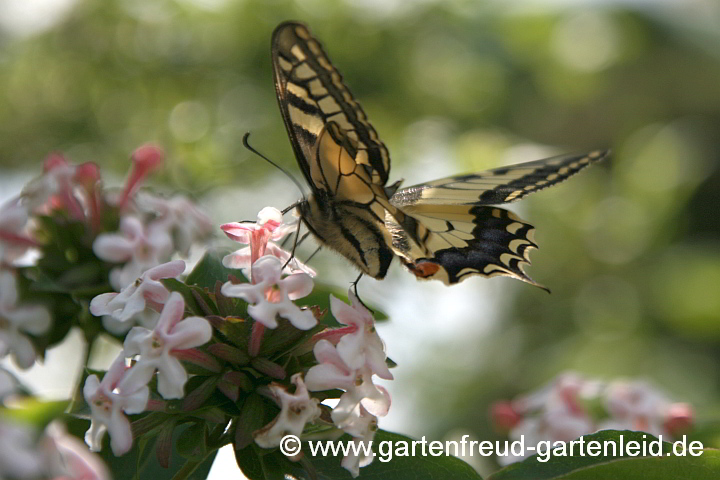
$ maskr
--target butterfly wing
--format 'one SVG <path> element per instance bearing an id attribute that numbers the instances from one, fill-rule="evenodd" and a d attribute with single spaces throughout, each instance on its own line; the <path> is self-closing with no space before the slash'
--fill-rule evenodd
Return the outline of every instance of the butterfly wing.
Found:
<path id="1" fill-rule="evenodd" d="M 587 166 L 606 157 L 608 152 L 597 151 L 584 155 L 566 155 L 495 169 L 486 172 L 451 177 L 399 190 L 390 199 L 391 203 L 416 222 L 414 235 L 407 234 L 409 228 L 394 224 L 393 219 L 385 219 L 395 235 L 394 247 L 408 268 L 419 278 L 438 279 L 447 284 L 457 283 L 472 275 L 479 275 L 488 277 L 500 275 L 507 276 L 540 286 L 524 273 L 523 267 L 530 264 L 529 252 L 538 246 L 533 241 L 534 228 L 507 210 L 490 206 L 515 201 L 530 193 L 557 184 Z M 407 237 L 421 238 L 426 253 L 422 253 Z"/>
<path id="2" fill-rule="evenodd" d="M 316 192 L 298 206 L 304 222 L 321 243 L 340 253 L 357 266 L 363 273 L 378 279 L 383 279 L 393 258 L 392 237 L 384 222 L 387 211 L 398 210 L 389 203 L 384 186 L 373 182 L 369 171 L 354 160 L 358 153 L 357 144 L 335 122 L 329 121 L 319 133 L 316 146 L 308 166 Z"/>
<path id="3" fill-rule="evenodd" d="M 341 76 L 331 63 L 320 44 L 302 23 L 286 22 L 279 25 L 273 33 L 271 50 L 275 83 L 278 101 L 296 158 L 308 182 L 316 190 L 309 163 L 313 159 L 320 134 L 329 122 L 334 122 L 356 146 L 354 161 L 367 171 L 373 183 L 383 185 L 387 182 L 390 166 L 388 151 L 367 119 L 366 115 L 343 82 Z"/>
<path id="4" fill-rule="evenodd" d="M 509 276 L 543 288 L 524 273 L 523 267 L 530 264 L 529 252 L 538 246 L 533 241 L 534 228 L 509 211 L 496 207 L 477 205 L 417 205 L 401 209 L 403 213 L 417 223 L 417 235 L 421 236 L 426 253 L 421 253 L 406 236 L 405 230 L 388 218 L 386 222 L 394 234 L 394 248 L 410 271 L 422 279 L 437 279 L 448 285 L 454 284 L 474 275 L 489 277 L 498 276 Z"/>
<path id="5" fill-rule="evenodd" d="M 559 183 L 588 166 L 606 157 L 610 151 L 596 151 L 583 155 L 565 155 L 503 167 L 474 174 L 461 175 L 445 178 L 399 190 L 392 196 L 391 201 L 394 205 L 401 207 L 422 204 L 445 205 L 496 205 L 516 201 L 531 193 Z"/>

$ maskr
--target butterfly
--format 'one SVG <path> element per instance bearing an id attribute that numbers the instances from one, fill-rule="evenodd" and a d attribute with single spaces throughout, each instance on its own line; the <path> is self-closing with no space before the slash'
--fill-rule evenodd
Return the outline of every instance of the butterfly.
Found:
<path id="1" fill-rule="evenodd" d="M 339 253 L 370 277 L 383 280 L 395 256 L 418 278 L 440 280 L 449 286 L 475 275 L 488 277 L 507 276 L 540 286 L 524 273 L 523 266 L 530 263 L 529 251 L 537 246 L 533 239 L 534 228 L 511 212 L 495 206 L 521 199 L 528 194 L 556 184 L 608 155 L 608 151 L 595 151 L 587 154 L 559 156 L 476 173 L 449 177 L 402 189 L 399 182 L 388 185 L 390 162 L 388 151 L 321 46 L 304 24 L 284 21 L 272 34 L 271 51 L 277 99 L 298 164 L 312 193 L 296 206 L 301 220 L 321 244 Z"/>

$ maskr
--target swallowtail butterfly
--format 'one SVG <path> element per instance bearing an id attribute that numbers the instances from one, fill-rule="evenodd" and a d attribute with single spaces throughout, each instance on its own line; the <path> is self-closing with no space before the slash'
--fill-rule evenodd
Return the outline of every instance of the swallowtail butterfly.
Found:
<path id="1" fill-rule="evenodd" d="M 523 270 L 523 264 L 529 264 L 529 251 L 537 246 L 533 240 L 534 228 L 512 213 L 495 205 L 516 201 L 528 194 L 556 184 L 608 155 L 608 151 L 596 151 L 583 155 L 559 156 L 481 172 L 451 177 L 401 189 L 398 182 L 388 185 L 390 162 L 388 151 L 317 40 L 303 24 L 285 21 L 273 33 L 271 50 L 277 98 L 297 161 L 312 193 L 297 206 L 302 221 L 322 244 L 340 253 L 367 275 L 377 279 L 384 278 L 394 256 L 419 278 L 440 280 L 447 284 L 455 284 L 471 276 L 507 276 L 537 285 Z"/>

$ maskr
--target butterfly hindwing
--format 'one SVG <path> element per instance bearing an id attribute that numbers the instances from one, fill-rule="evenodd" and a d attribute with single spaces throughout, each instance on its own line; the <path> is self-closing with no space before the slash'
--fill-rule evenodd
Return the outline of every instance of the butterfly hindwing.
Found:
<path id="1" fill-rule="evenodd" d="M 507 276 L 540 286 L 524 273 L 523 266 L 530 263 L 529 252 L 538 246 L 533 241 L 534 228 L 509 211 L 496 207 L 477 205 L 468 206 L 456 205 L 417 205 L 403 209 L 404 213 L 415 220 L 423 237 L 427 255 L 414 254 L 411 249 L 403 249 L 403 242 L 395 242 L 396 251 L 409 269 L 419 278 L 440 280 L 447 284 L 454 284 L 474 275 L 489 277 L 498 276 Z"/>
<path id="2" fill-rule="evenodd" d="M 356 145 L 355 162 L 364 166 L 374 183 L 384 185 L 388 178 L 390 164 L 388 151 L 367 119 L 366 115 L 343 82 L 340 74 L 332 65 L 319 42 L 312 36 L 306 26 L 293 22 L 286 22 L 277 27 L 272 36 L 272 56 L 276 90 L 281 111 L 298 161 L 308 181 L 314 187 L 308 162 L 313 156 L 313 151 L 319 136 L 326 124 L 333 121 Z"/>
<path id="3" fill-rule="evenodd" d="M 453 205 L 496 205 L 516 201 L 530 193 L 549 187 L 563 181 L 589 165 L 606 157 L 608 151 L 596 151 L 583 155 L 565 155 L 503 167 L 474 174 L 461 175 L 441 179 L 399 190 L 392 196 L 391 202 L 400 207 L 419 204 Z"/>

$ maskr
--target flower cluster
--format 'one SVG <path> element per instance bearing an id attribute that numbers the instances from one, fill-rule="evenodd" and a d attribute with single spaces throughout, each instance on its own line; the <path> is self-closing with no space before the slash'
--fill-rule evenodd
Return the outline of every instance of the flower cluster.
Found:
<path id="1" fill-rule="evenodd" d="M 330 294 L 329 309 L 340 326 L 332 329 L 318 324 L 324 313 L 317 307 L 301 307 L 294 303 L 314 291 L 313 271 L 270 240 L 280 240 L 296 228 L 283 223 L 280 211 L 268 207 L 260 212 L 257 222 L 225 224 L 222 228 L 230 238 L 249 245 L 223 258 L 225 267 L 244 269 L 248 282 L 228 274 L 224 283 L 217 282 L 213 289 L 187 285 L 178 280 L 186 269 L 183 261 L 174 261 L 151 267 L 118 293 L 102 293 L 91 300 L 90 311 L 103 319 L 106 329 L 125 335 L 122 352 L 101 381 L 95 374 L 87 377 L 83 393 L 93 420 L 85 438 L 93 450 L 99 450 L 104 433 L 109 431 L 113 453 L 121 456 L 133 446 L 133 435 L 128 416 L 140 419 L 134 421 L 152 424 L 154 414 L 190 415 L 217 391 L 242 409 L 234 431 L 236 452 L 241 452 L 251 441 L 264 448 L 276 449 L 284 435 L 291 433 L 302 438 L 307 428 L 332 432 L 342 431 L 351 435 L 354 442 L 372 440 L 377 429 L 378 417 L 387 414 L 391 402 L 386 389 L 374 384 L 373 376 L 391 380 L 383 344 L 377 334 L 371 312 L 350 292 L 351 306 Z M 342 463 L 355 477 L 373 458 L 347 456 Z M 218 423 L 218 432 L 234 433 L 224 422 L 234 421 L 220 410 L 211 414 L 205 409 L 203 415 Z M 265 425 L 253 423 L 264 418 L 263 409 L 276 410 L 275 419 Z M 320 399 L 338 397 L 337 405 L 325 416 L 322 411 L 330 409 Z M 168 453 L 159 440 L 158 458 L 167 463 Z M 180 411 L 168 401 L 182 398 Z M 171 291 L 170 285 L 181 285 L 180 291 Z M 156 391 L 163 400 L 150 400 Z M 190 374 L 186 364 L 194 365 Z"/>
<path id="2" fill-rule="evenodd" d="M 108 290 L 108 281 L 118 293 L 107 293 L 94 299 L 90 311 L 97 316 L 103 316 L 104 329 L 114 335 L 123 335 L 136 323 L 152 328 L 169 294 L 160 283 L 160 279 L 178 277 L 186 267 L 182 261 L 168 262 L 174 253 L 187 254 L 192 243 L 209 237 L 212 225 L 209 218 L 185 197 L 177 196 L 167 199 L 137 190 L 143 180 L 163 163 L 164 152 L 156 146 L 145 145 L 133 152 L 131 172 L 121 193 L 104 189 L 98 166 L 91 162 L 73 165 L 58 153 L 50 154 L 44 163 L 43 174 L 29 182 L 18 196 L 0 206 L 0 358 L 11 354 L 19 368 L 29 368 L 46 348 L 60 341 L 74 324 L 81 324 L 86 303 L 101 289 Z M 98 328 L 92 327 L 85 334 L 92 339 Z"/>
<path id="3" fill-rule="evenodd" d="M 581 436 L 608 429 L 640 431 L 662 436 L 668 442 L 678 435 L 686 432 L 692 427 L 693 415 L 691 406 L 685 403 L 673 403 L 664 394 L 644 381 L 617 380 L 609 382 L 588 379 L 571 372 L 560 375 L 538 391 L 519 397 L 509 402 L 498 402 L 492 406 L 491 417 L 497 429 L 508 433 L 511 440 L 519 440 L 523 435 L 527 445 L 537 445 L 540 441 L 568 442 Z M 506 464 L 516 462 L 525 457 L 508 456 L 498 457 L 499 462 Z"/>
<path id="4" fill-rule="evenodd" d="M 282 436 L 291 433 L 300 436 L 306 423 L 315 421 L 321 415 L 317 399 L 311 397 L 310 392 L 338 389 L 344 391 L 330 416 L 335 427 L 351 435 L 354 442 L 372 440 L 377 429 L 377 417 L 386 415 L 390 406 L 390 396 L 384 388 L 373 383 L 374 374 L 383 379 L 393 379 L 387 366 L 384 346 L 375 329 L 372 314 L 350 291 L 351 306 L 330 295 L 330 310 L 337 321 L 345 327 L 325 330 L 314 335 L 310 341 L 317 364 L 308 369 L 303 379 L 300 373 L 293 375 L 291 383 L 295 385 L 294 394 L 277 384 L 271 386 L 272 396 L 282 410 L 272 422 L 254 433 L 255 443 L 266 448 L 278 446 Z M 249 303 L 248 313 L 258 324 L 271 329 L 278 328 L 277 317 L 286 318 L 296 329 L 305 330 L 313 328 L 317 323 L 312 311 L 299 309 L 292 301 L 310 294 L 313 285 L 310 275 L 315 275 L 313 271 L 295 259 L 271 240 L 279 240 L 292 231 L 294 226 L 282 224 L 282 213 L 269 207 L 259 213 L 257 223 L 238 223 L 226 224 L 221 227 L 229 237 L 249 246 L 225 257 L 223 263 L 227 266 L 244 269 L 252 283 L 236 284 L 229 282 L 222 286 L 222 293 L 227 296 L 241 298 Z M 370 463 L 373 458 L 350 455 L 342 460 L 342 465 L 356 477 L 359 473 L 359 468 Z M 259 350 L 259 339 L 250 343 L 250 354 L 255 355 Z"/>
<path id="5" fill-rule="evenodd" d="M 164 154 L 159 148 L 149 145 L 138 148 L 132 156 L 133 166 L 121 197 L 115 202 L 120 211 L 119 231 L 114 233 L 101 233 L 93 243 L 93 251 L 98 258 L 121 265 L 114 267 L 110 274 L 111 285 L 117 290 L 121 290 L 131 284 L 147 270 L 169 260 L 174 252 L 188 255 L 192 243 L 207 238 L 212 228 L 212 224 L 208 217 L 185 197 L 178 195 L 168 199 L 147 193 L 134 195 L 141 181 L 162 163 Z"/>
<path id="6" fill-rule="evenodd" d="M 108 432 L 112 453 L 118 457 L 130 451 L 138 439 L 161 435 L 155 443 L 158 462 L 167 467 L 172 449 L 171 435 L 176 426 L 191 424 L 215 449 L 234 442 L 236 455 L 255 455 L 246 449 L 252 442 L 276 455 L 280 439 L 289 432 L 303 438 L 312 433 L 333 437 L 344 431 L 356 442 L 374 439 L 379 417 L 386 415 L 390 406 L 389 392 L 375 383 L 375 378 L 391 379 L 383 344 L 375 330 L 372 313 L 349 291 L 350 306 L 326 291 L 322 306 L 298 304 L 317 289 L 313 279 L 316 273 L 277 243 L 298 229 L 297 223 L 283 223 L 283 213 L 271 207 L 261 210 L 256 222 L 232 222 L 221 226 L 227 236 L 248 246 L 217 260 L 208 252 L 185 280 L 186 262 L 172 259 L 173 254 L 188 254 L 191 244 L 209 236 L 211 221 L 193 204 L 181 195 L 167 199 L 137 189 L 143 180 L 163 162 L 163 152 L 155 146 L 143 146 L 132 154 L 132 168 L 122 192 L 106 192 L 95 164 L 72 165 L 57 153 L 47 159 L 44 174 L 28 184 L 19 197 L 0 207 L 0 356 L 11 355 L 20 367 L 30 367 L 39 353 L 63 337 L 73 324 L 81 327 L 90 343 L 104 330 L 122 342 L 122 350 L 106 372 L 89 372 L 70 410 L 76 417 L 91 419 L 84 440 L 91 451 L 99 451 Z M 9 441 L 16 447 L 6 449 L 28 468 L 4 472 L 16 477 L 55 475 L 53 460 L 33 443 L 38 436 L 0 424 L 0 442 Z M 51 455 L 78 467 L 68 477 L 107 478 L 106 469 L 91 467 L 97 458 L 66 435 L 47 431 L 44 442 L 52 444 Z M 355 477 L 373 458 L 350 455 L 341 462 Z M 0 398 L 15 391 L 16 383 L 12 375 L 0 369 Z M 38 252 L 30 267 L 19 264 L 30 250 Z M 321 323 L 329 309 L 335 321 Z M 337 400 L 333 409 L 323 401 Z"/>
<path id="7" fill-rule="evenodd" d="M 335 318 L 346 327 L 321 333 L 313 351 L 319 364 L 310 368 L 305 379 L 309 389 L 313 391 L 340 389 L 344 391 L 338 403 L 331 413 L 331 418 L 336 426 L 353 437 L 353 442 L 361 441 L 365 443 L 372 441 L 376 433 L 378 417 L 387 415 L 390 407 L 390 396 L 384 388 L 373 383 L 373 375 L 388 380 L 394 379 L 386 363 L 386 356 L 383 343 L 375 330 L 373 316 L 350 290 L 349 294 L 352 304 L 349 306 L 331 295 L 331 310 Z M 355 476 L 359 475 L 359 468 L 370 464 L 373 460 L 372 456 L 358 456 L 350 454 L 342 460 L 342 465 Z"/>
<path id="8" fill-rule="evenodd" d="M 99 451 L 105 430 L 110 432 L 113 453 L 121 456 L 132 447 L 132 436 L 129 422 L 124 414 L 138 414 L 144 411 L 148 403 L 150 391 L 148 385 L 157 371 L 157 392 L 166 399 L 182 398 L 188 375 L 177 356 L 179 352 L 208 343 L 212 335 L 212 328 L 206 319 L 193 316 L 184 318 L 185 303 L 181 295 L 174 291 L 168 298 L 153 330 L 138 326 L 133 327 L 124 340 L 124 348 L 100 382 L 95 374 L 88 376 L 83 389 L 84 397 L 92 412 L 92 424 L 86 435 L 86 441 L 92 450 Z M 126 368 L 126 357 L 135 357 L 135 361 L 131 368 Z"/>

